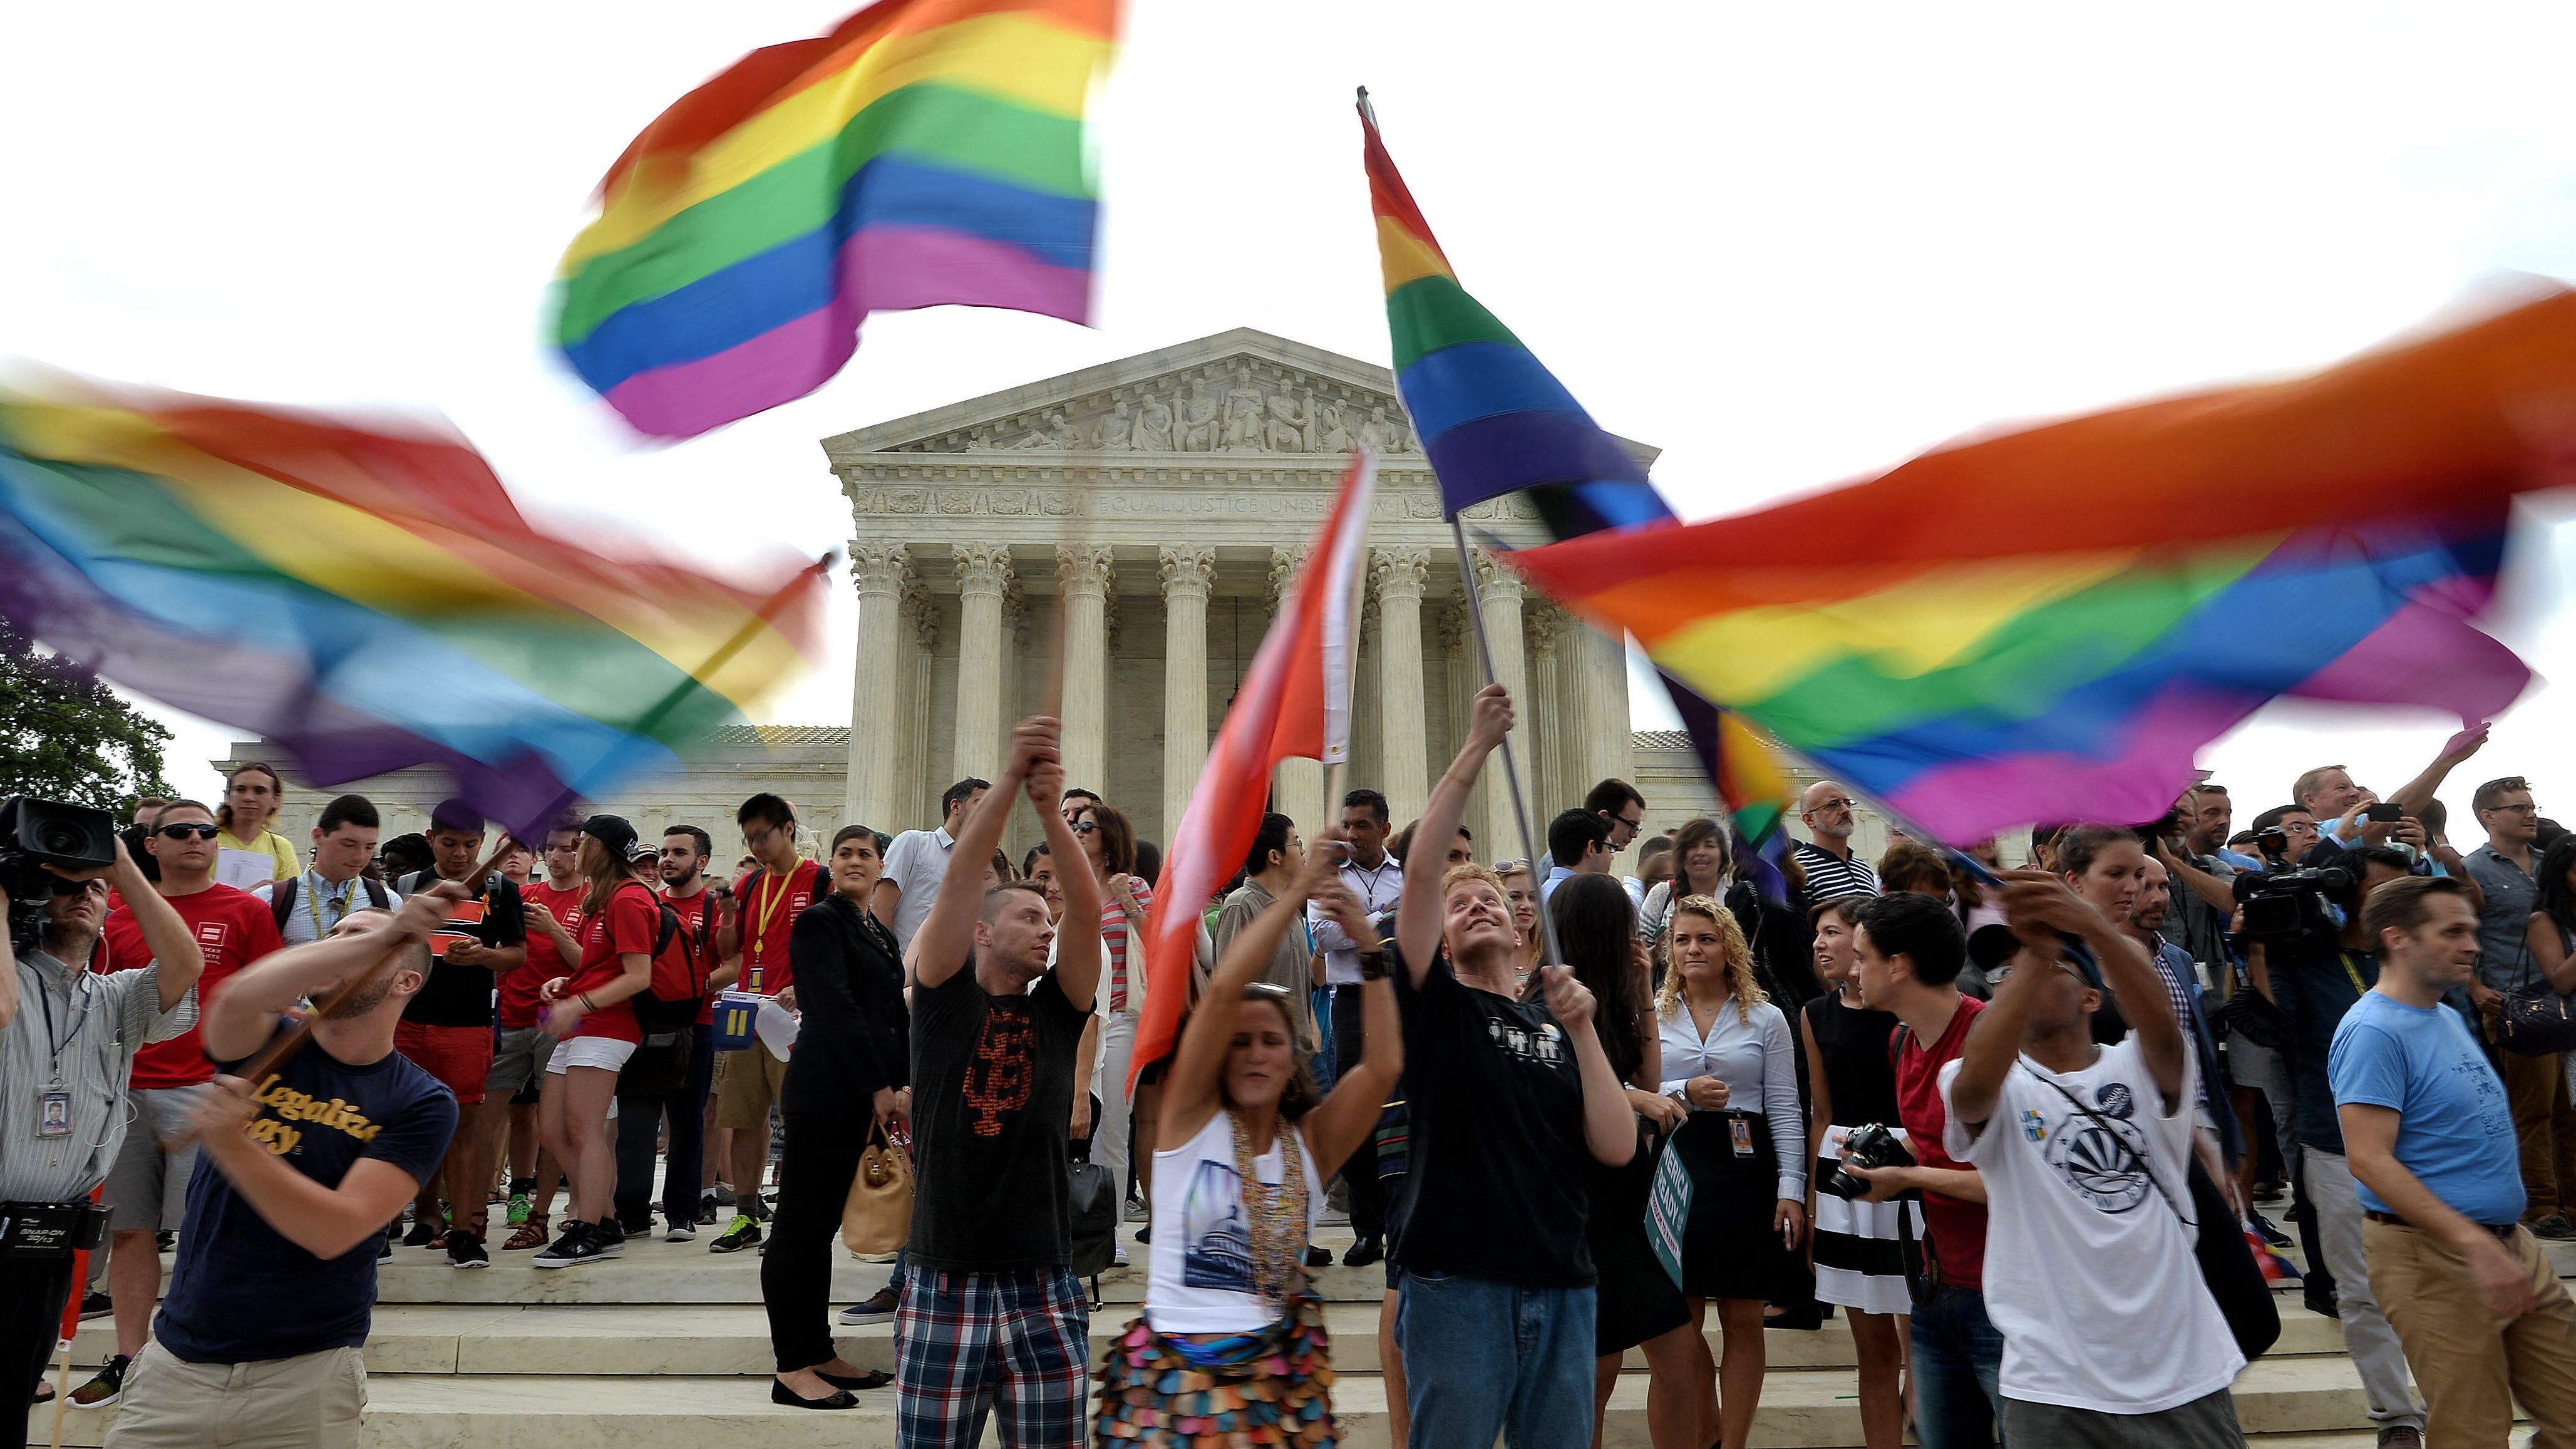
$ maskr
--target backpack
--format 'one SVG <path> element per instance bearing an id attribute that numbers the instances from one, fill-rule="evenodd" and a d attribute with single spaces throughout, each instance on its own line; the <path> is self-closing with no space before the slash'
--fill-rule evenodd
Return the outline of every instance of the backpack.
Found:
<path id="1" fill-rule="evenodd" d="M 300 874 L 272 884 L 269 903 L 275 924 L 282 935 L 294 911 L 304 876 Z M 391 894 L 383 882 L 360 875 L 356 880 L 363 889 L 370 908 L 384 910 L 393 909 Z"/>
<path id="2" fill-rule="evenodd" d="M 711 908 L 703 912 L 695 935 L 683 933 L 681 918 L 672 903 L 657 894 L 655 899 L 660 915 L 648 989 L 628 999 L 643 1033 L 651 1035 L 685 1030 L 694 1024 L 707 997 L 709 924 L 715 913 Z"/>

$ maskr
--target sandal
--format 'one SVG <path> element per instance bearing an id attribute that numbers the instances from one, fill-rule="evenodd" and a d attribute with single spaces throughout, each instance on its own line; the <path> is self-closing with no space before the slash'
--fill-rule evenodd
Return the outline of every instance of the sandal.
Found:
<path id="1" fill-rule="evenodd" d="M 545 1248 L 552 1241 L 548 1231 L 549 1215 L 532 1213 L 503 1245 L 505 1251 Z"/>

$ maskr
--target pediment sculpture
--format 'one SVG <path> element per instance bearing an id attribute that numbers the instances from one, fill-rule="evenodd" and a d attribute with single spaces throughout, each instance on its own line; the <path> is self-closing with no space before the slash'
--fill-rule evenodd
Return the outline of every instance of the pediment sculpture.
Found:
<path id="1" fill-rule="evenodd" d="M 899 445 L 886 451 L 917 453 L 1008 451 L 1192 454 L 1341 454 L 1364 442 L 1387 456 L 1419 451 L 1400 404 L 1384 392 L 1254 357 L 1238 357 L 1104 390 Z"/>

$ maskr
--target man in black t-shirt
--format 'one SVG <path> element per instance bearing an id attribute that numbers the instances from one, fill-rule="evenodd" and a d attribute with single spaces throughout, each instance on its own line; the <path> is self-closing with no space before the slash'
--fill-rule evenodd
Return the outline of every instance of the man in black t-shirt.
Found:
<path id="1" fill-rule="evenodd" d="M 524 918 L 520 888 L 494 868 L 480 885 L 481 921 L 466 930 L 439 933 L 459 937 L 434 959 L 426 981 L 403 1009 L 395 1040 L 396 1050 L 448 1087 L 462 1108 L 474 1108 L 483 1101 L 494 1055 L 493 992 L 497 975 L 519 969 L 526 962 Z M 415 1223 L 404 1244 L 444 1249 L 451 1268 L 483 1268 L 489 1261 L 483 1245 L 489 1186 L 468 1133 L 459 1135 L 449 1162 L 424 1182 L 415 1201 Z M 477 872 L 484 843 L 484 825 L 479 812 L 462 800 L 449 799 L 434 806 L 429 837 L 436 870 L 402 877 L 395 889 L 408 897 L 440 881 L 467 881 Z M 451 1225 L 441 1216 L 442 1195 L 454 1220 Z M 471 914 L 468 901 L 458 901 L 455 913 Z"/>
<path id="2" fill-rule="evenodd" d="M 1056 720 L 1040 716 L 1016 727 L 1006 770 L 964 820 L 933 908 L 911 941 L 916 1201 L 896 1333 L 899 1442 L 903 1449 L 947 1449 L 979 1442 L 989 1404 L 999 1400 L 1001 1441 L 1018 1449 L 1078 1449 L 1084 1437 L 1088 1313 L 1068 1264 L 1068 1144 L 1076 1051 L 1100 976 L 1101 937 L 1094 929 L 1064 935 L 1051 973 L 1047 955 L 1057 938 L 1043 892 L 1024 882 L 980 888 L 1016 794 L 1026 791 L 1056 860 L 1080 860 L 1080 845 L 1058 807 L 1063 781 Z M 1091 872 L 1076 869 L 1063 877 L 1064 919 L 1091 923 L 1100 913 L 1099 889 Z"/>

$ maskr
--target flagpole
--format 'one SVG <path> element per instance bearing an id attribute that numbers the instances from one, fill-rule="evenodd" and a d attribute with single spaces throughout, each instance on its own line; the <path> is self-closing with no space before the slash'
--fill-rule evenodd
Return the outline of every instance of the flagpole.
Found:
<path id="1" fill-rule="evenodd" d="M 1512 808 L 1529 865 L 1533 893 L 1542 893 L 1538 915 L 1542 933 L 1543 964 L 1563 964 L 1563 958 L 1543 892 L 1545 880 L 1540 868 L 1540 857 L 1523 796 L 1510 735 L 1507 731 L 1499 746 Z M 1493 650 L 1483 613 L 1462 522 L 1453 514 L 1451 518 L 1457 563 L 1485 679 L 1489 684 L 1498 683 Z"/>

